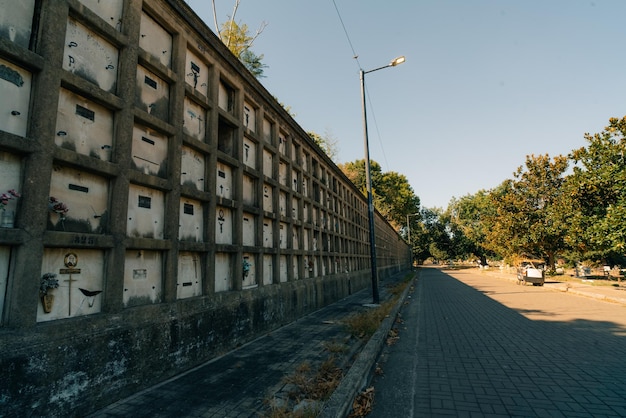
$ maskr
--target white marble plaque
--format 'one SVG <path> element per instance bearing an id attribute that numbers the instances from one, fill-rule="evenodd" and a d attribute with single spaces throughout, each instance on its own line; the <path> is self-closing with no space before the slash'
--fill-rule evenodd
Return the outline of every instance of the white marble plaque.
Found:
<path id="1" fill-rule="evenodd" d="M 169 85 L 159 77 L 142 66 L 137 66 L 137 76 L 136 81 L 139 94 L 135 101 L 135 105 L 152 115 L 166 122 L 169 120 Z"/>
<path id="2" fill-rule="evenodd" d="M 218 162 L 217 167 L 216 188 L 216 192 L 217 196 L 223 198 L 232 199 L 232 168 L 222 163 Z"/>
<path id="3" fill-rule="evenodd" d="M 49 214 L 49 228 L 56 230 L 86 233 L 104 233 L 108 222 L 108 195 L 109 183 L 107 179 L 87 172 L 64 166 L 54 166 L 51 179 L 48 208 Z M 67 210 L 63 211 L 57 210 L 64 205 Z"/>
<path id="4" fill-rule="evenodd" d="M 232 290 L 232 266 L 231 255 L 227 253 L 215 253 L 215 292 L 220 292 Z"/>
<path id="5" fill-rule="evenodd" d="M 287 235 L 287 224 L 281 222 L 279 226 L 279 240 L 280 238 L 279 247 L 282 249 L 286 249 L 288 244 Z"/>
<path id="6" fill-rule="evenodd" d="M 256 165 L 257 144 L 253 141 L 247 138 L 244 138 L 243 145 L 243 160 L 244 164 L 251 168 L 256 169 L 257 163 Z"/>
<path id="7" fill-rule="evenodd" d="M 26 136 L 28 124 L 32 74 L 26 70 L 0 58 L 0 98 L 0 129 L 13 134 L 22 136 Z"/>
<path id="8" fill-rule="evenodd" d="M 270 178 L 273 178 L 273 154 L 269 151 L 264 149 L 263 152 L 263 171 L 264 175 Z"/>
<path id="9" fill-rule="evenodd" d="M 103 19 L 107 23 L 115 28 L 116 30 L 121 31 L 122 27 L 123 0 L 108 0 L 104 1 L 100 0 L 78 0 Z"/>
<path id="10" fill-rule="evenodd" d="M 46 292 L 54 297 L 50 312 L 45 312 L 43 301 L 39 301 L 37 309 L 37 321 L 40 322 L 93 314 L 101 311 L 103 294 L 104 260 L 104 251 L 97 250 L 58 248 L 45 248 L 42 261 L 41 278 L 46 274 L 54 274 L 59 287 L 50 289 Z"/>
<path id="11" fill-rule="evenodd" d="M 216 227 L 215 242 L 218 244 L 233 244 L 233 223 L 232 212 L 230 209 L 218 206 L 216 209 Z"/>
<path id="12" fill-rule="evenodd" d="M 280 256 L 279 267 L 279 272 L 280 276 L 279 278 L 280 282 L 287 282 L 288 280 L 288 271 L 287 256 L 283 255 Z"/>
<path id="13" fill-rule="evenodd" d="M 265 285 L 269 285 L 273 283 L 273 256 L 267 254 L 263 256 L 263 284 Z"/>
<path id="14" fill-rule="evenodd" d="M 177 293 L 177 299 L 183 299 L 202 295 L 202 278 L 201 259 L 199 254 L 191 252 L 180 252 L 178 260 Z"/>
<path id="15" fill-rule="evenodd" d="M 60 89 L 59 102 L 57 116 L 55 142 L 57 146 L 67 149 L 105 161 L 110 161 L 113 147 L 113 112 L 106 108 L 66 89 Z"/>
<path id="16" fill-rule="evenodd" d="M 209 69 L 207 64 L 195 53 L 187 48 L 186 56 L 185 79 L 187 84 L 188 84 L 205 96 L 208 96 L 208 75 Z"/>
<path id="17" fill-rule="evenodd" d="M 179 234 L 178 239 L 182 241 L 197 242 L 203 242 L 204 231 L 203 214 L 203 208 L 200 201 L 185 198 L 181 198 L 180 208 Z"/>
<path id="18" fill-rule="evenodd" d="M 4 307 L 6 295 L 9 271 L 10 259 L 11 248 L 7 246 L 0 245 L 0 312 L 4 312 Z M 2 324 L 2 318 L 0 315 L 0 324 Z"/>
<path id="19" fill-rule="evenodd" d="M 254 254 L 243 254 L 243 275 L 242 288 L 245 289 L 251 288 L 257 286 L 256 277 L 256 262 Z"/>
<path id="20" fill-rule="evenodd" d="M 264 117 L 263 124 L 263 137 L 264 141 L 270 144 L 274 143 L 273 142 L 272 140 L 274 123 L 268 119 Z"/>
<path id="21" fill-rule="evenodd" d="M 159 239 L 163 239 L 164 217 L 165 201 L 163 192 L 153 189 L 137 185 L 131 184 L 129 188 L 129 195 L 127 229 L 127 235 L 130 237 Z"/>
<path id="22" fill-rule="evenodd" d="M 151 129 L 141 125 L 135 125 L 133 128 L 132 155 L 133 168 L 146 174 L 167 178 L 168 141 L 167 137 Z"/>
<path id="23" fill-rule="evenodd" d="M 274 213 L 273 200 L 273 189 L 271 185 L 266 183 L 265 182 L 263 189 L 263 207 L 264 211 L 270 212 Z"/>
<path id="24" fill-rule="evenodd" d="M 248 246 L 255 246 L 255 218 L 253 214 L 247 213 L 243 213 L 242 225 L 243 241 L 243 245 Z"/>
<path id="25" fill-rule="evenodd" d="M 19 1 L 11 0 L 0 0 L 0 9 L 3 13 L 0 13 L 0 37 L 8 40 L 23 48 L 28 48 L 30 42 L 35 4 L 35 0 L 23 0 Z"/>
<path id="26" fill-rule="evenodd" d="M 252 206 L 256 206 L 256 194 L 255 179 L 249 176 L 245 175 L 243 177 L 243 185 L 242 189 L 243 193 L 243 200 L 244 204 Z"/>
<path id="27" fill-rule="evenodd" d="M 123 302 L 125 307 L 129 307 L 143 305 L 160 303 L 162 296 L 162 289 L 163 267 L 162 255 L 159 251 L 139 250 L 127 250 L 126 253 L 124 269 L 124 279 Z"/>
<path id="28" fill-rule="evenodd" d="M 73 73 L 95 84 L 105 91 L 114 92 L 116 87 L 119 50 L 99 35 L 77 21 L 70 18 L 67 24 L 64 54 L 63 65 L 63 69 Z"/>
<path id="29" fill-rule="evenodd" d="M 279 183 L 285 186 L 290 186 L 288 185 L 287 172 L 287 164 L 281 161 L 279 164 Z"/>
<path id="30" fill-rule="evenodd" d="M 263 224 L 263 247 L 268 248 L 273 248 L 273 222 L 271 219 L 265 218 Z"/>
<path id="31" fill-rule="evenodd" d="M 172 36 L 160 25 L 153 19 L 144 12 L 143 12 L 141 16 L 139 46 L 144 50 L 153 56 L 163 65 L 167 67 L 171 67 L 172 45 Z"/>
<path id="32" fill-rule="evenodd" d="M 251 103 L 246 101 L 244 102 L 243 117 L 243 125 L 252 132 L 256 132 L 256 109 Z"/>
<path id="33" fill-rule="evenodd" d="M 198 140 L 203 141 L 205 140 L 206 127 L 207 113 L 205 109 L 201 106 L 188 98 L 185 98 L 184 103 L 184 110 L 183 129 L 184 133 Z"/>
<path id="34" fill-rule="evenodd" d="M 206 162 L 204 154 L 188 147 L 182 146 L 181 169 L 181 184 L 195 188 L 195 189 L 203 191 L 205 187 L 205 170 Z"/>

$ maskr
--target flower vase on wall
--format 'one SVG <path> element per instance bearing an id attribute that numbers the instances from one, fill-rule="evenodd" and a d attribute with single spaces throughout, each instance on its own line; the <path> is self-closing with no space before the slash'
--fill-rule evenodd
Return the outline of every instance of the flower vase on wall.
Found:
<path id="1" fill-rule="evenodd" d="M 15 212 L 12 210 L 4 210 L 0 212 L 0 227 L 5 228 L 13 228 L 14 226 L 14 222 Z"/>
<path id="2" fill-rule="evenodd" d="M 42 295 L 41 297 L 44 313 L 50 313 L 52 310 L 54 299 L 54 295 L 47 293 L 49 294 Z"/>

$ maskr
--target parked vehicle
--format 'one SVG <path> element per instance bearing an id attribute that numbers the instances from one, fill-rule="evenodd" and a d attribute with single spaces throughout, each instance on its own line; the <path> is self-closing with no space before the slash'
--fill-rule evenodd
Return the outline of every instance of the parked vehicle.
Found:
<path id="1" fill-rule="evenodd" d="M 545 282 L 545 263 L 543 260 L 533 259 L 525 259 L 519 262 L 517 269 L 517 283 L 520 284 L 526 285 L 526 283 L 531 283 L 535 286 L 543 286 Z"/>

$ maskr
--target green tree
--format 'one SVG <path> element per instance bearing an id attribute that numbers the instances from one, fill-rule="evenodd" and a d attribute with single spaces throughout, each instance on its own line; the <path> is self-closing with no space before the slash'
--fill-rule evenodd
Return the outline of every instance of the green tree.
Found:
<path id="1" fill-rule="evenodd" d="M 427 253 L 424 251 L 425 258 L 432 257 L 438 260 L 446 260 L 452 257 L 454 252 L 453 246 L 452 237 L 443 218 L 443 210 L 439 208 L 425 208 L 421 211 L 422 215 L 422 222 L 426 238 L 423 243 L 427 243 Z"/>
<path id="2" fill-rule="evenodd" d="M 415 194 L 406 177 L 396 172 L 387 172 L 383 173 L 380 164 L 372 160 L 370 166 L 370 170 L 372 182 L 372 197 L 375 207 L 398 232 L 406 223 L 406 216 L 413 213 L 419 212 L 420 202 L 419 198 Z M 364 195 L 367 196 L 367 187 L 365 167 L 365 159 L 338 165 L 339 167 Z"/>
<path id="3" fill-rule="evenodd" d="M 564 249 L 566 232 L 561 204 L 565 171 L 568 167 L 568 159 L 563 156 L 557 156 L 552 161 L 547 154 L 539 156 L 526 156 L 526 168 L 520 167 L 514 174 L 515 179 L 505 181 L 490 193 L 490 201 L 495 211 L 487 218 L 488 230 L 485 246 L 504 257 L 509 257 L 522 254 L 530 254 L 547 259 L 550 266 L 554 266 L 556 254 Z"/>
<path id="4" fill-rule="evenodd" d="M 241 0 L 235 0 L 234 9 L 231 18 L 218 26 L 215 0 L 212 0 L 214 22 L 218 37 L 227 47 L 246 67 L 256 78 L 260 78 L 264 77 L 264 69 L 268 67 L 262 62 L 264 55 L 257 55 L 251 49 L 256 39 L 262 32 L 267 25 L 264 21 L 254 35 L 250 34 L 249 27 L 245 24 L 238 24 L 235 20 L 235 16 Z"/>
<path id="5" fill-rule="evenodd" d="M 450 227 L 454 237 L 456 252 L 455 256 L 464 258 L 471 255 L 478 257 L 481 261 L 482 265 L 487 265 L 487 256 L 492 256 L 495 254 L 485 246 L 488 229 L 486 218 L 494 215 L 494 209 L 490 202 L 489 191 L 481 190 L 473 195 L 467 195 L 458 199 L 453 198 L 446 211 L 447 216 L 449 217 Z"/>
<path id="6" fill-rule="evenodd" d="M 378 188 L 380 197 L 377 201 L 379 206 L 378 209 L 394 227 L 398 230 L 402 225 L 406 226 L 406 216 L 418 212 L 420 207 L 420 199 L 415 194 L 406 177 L 406 176 L 393 171 L 382 173 Z"/>
<path id="7" fill-rule="evenodd" d="M 569 229 L 568 242 L 578 256 L 608 262 L 617 257 L 623 257 L 626 250 L 626 119 L 611 118 L 607 127 L 599 134 L 585 134 L 588 145 L 571 152 L 570 157 L 574 163 L 573 172 L 568 178 L 565 185 L 567 200 L 564 204 L 567 208 Z"/>

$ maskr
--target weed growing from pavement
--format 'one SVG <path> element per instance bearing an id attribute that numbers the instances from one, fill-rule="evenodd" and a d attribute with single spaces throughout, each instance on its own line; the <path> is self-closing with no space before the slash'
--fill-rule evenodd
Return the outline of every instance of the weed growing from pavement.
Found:
<path id="1" fill-rule="evenodd" d="M 268 410 L 265 414 L 261 414 L 261 418 L 313 418 L 318 415 L 324 402 L 329 398 L 339 385 L 344 374 L 344 370 L 339 365 L 350 350 L 346 344 L 335 341 L 323 342 L 324 349 L 330 354 L 319 366 L 314 367 L 308 362 L 301 363 L 292 374 L 285 377 L 283 381 L 290 388 L 287 394 L 287 399 L 280 399 L 275 396 L 265 400 Z M 407 274 L 402 282 L 388 287 L 389 292 L 393 295 L 391 299 L 377 307 L 351 316 L 345 321 L 346 328 L 350 334 L 359 339 L 369 339 L 376 331 L 384 319 L 389 316 L 394 305 L 413 277 L 413 274 Z"/>
<path id="2" fill-rule="evenodd" d="M 273 399 L 265 402 L 269 407 L 269 412 L 262 417 L 269 418 L 305 418 L 317 416 L 325 400 L 329 398 L 340 383 L 343 376 L 343 371 L 337 364 L 337 359 L 333 353 L 315 370 L 308 362 L 301 363 L 292 374 L 283 379 L 284 383 L 291 388 L 288 392 L 288 399 Z"/>
<path id="3" fill-rule="evenodd" d="M 395 285 L 389 288 L 390 293 L 394 296 L 390 300 L 373 309 L 350 316 L 345 322 L 351 334 L 356 337 L 369 339 L 378 329 L 382 321 L 389 316 L 398 299 L 412 278 L 412 274 L 408 274 L 401 283 Z"/>

